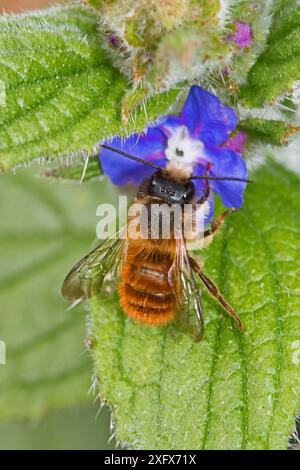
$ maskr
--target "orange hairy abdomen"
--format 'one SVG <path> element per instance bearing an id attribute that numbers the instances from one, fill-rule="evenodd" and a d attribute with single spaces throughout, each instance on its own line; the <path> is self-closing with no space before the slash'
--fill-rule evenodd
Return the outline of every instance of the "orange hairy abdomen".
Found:
<path id="1" fill-rule="evenodd" d="M 178 287 L 175 280 L 172 286 L 170 283 L 169 272 L 174 260 L 175 254 L 175 245 L 173 240 L 130 240 L 127 247 L 126 260 L 121 269 L 121 280 L 119 286 L 120 304 L 124 312 L 135 320 L 140 323 L 152 325 L 163 325 L 168 323 L 174 319 L 177 309 L 176 293 Z"/>

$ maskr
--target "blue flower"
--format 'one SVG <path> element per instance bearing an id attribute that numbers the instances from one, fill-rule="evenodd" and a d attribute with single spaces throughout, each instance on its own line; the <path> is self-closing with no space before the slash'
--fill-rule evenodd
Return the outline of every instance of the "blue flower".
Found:
<path id="1" fill-rule="evenodd" d="M 189 169 L 194 176 L 203 176 L 207 174 L 212 177 L 233 177 L 243 179 L 247 179 L 247 168 L 240 151 L 236 142 L 240 140 L 235 138 L 235 144 L 231 145 L 230 137 L 237 125 L 238 121 L 235 111 L 231 108 L 223 105 L 217 97 L 198 86 L 192 86 L 184 106 L 180 114 L 164 116 L 155 126 L 150 127 L 143 133 L 133 134 L 126 138 L 116 137 L 109 142 L 110 146 L 155 163 L 165 168 L 170 162 Z M 150 177 L 153 172 L 152 168 L 135 161 L 127 159 L 107 149 L 101 149 L 101 164 L 104 173 L 108 175 L 113 183 L 117 185 L 133 184 L 138 186 L 144 180 Z M 246 182 L 213 180 L 209 182 L 212 192 L 219 194 L 224 205 L 231 208 L 240 208 L 243 204 L 243 194 L 246 186 Z M 205 192 L 205 182 L 201 180 L 194 180 L 198 197 Z M 207 217 L 207 223 L 213 214 L 213 200 L 210 196 L 210 213 Z"/>

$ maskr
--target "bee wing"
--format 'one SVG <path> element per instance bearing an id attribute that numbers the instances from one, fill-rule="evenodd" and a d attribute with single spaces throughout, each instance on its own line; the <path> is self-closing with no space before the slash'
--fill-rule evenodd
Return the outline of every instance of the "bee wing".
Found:
<path id="1" fill-rule="evenodd" d="M 190 263 L 185 241 L 183 237 L 176 239 L 176 253 L 173 271 L 177 279 L 177 284 L 179 287 L 177 291 L 178 299 L 178 315 L 181 328 L 193 337 L 194 341 L 199 341 L 202 339 L 204 331 L 203 309 L 201 299 L 201 292 L 199 287 L 196 282 L 194 272 Z"/>
<path id="2" fill-rule="evenodd" d="M 111 274 L 110 278 L 116 280 L 120 263 L 122 259 L 124 251 L 125 240 L 117 236 L 117 238 L 109 238 L 103 241 L 94 249 L 77 263 L 71 270 L 63 282 L 62 291 L 63 296 L 74 306 L 83 300 L 97 294 L 100 290 L 108 274 Z"/>

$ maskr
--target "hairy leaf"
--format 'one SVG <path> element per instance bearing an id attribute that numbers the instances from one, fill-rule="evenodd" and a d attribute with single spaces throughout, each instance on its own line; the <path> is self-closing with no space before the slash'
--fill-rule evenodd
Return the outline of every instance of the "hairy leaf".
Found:
<path id="1" fill-rule="evenodd" d="M 258 107 L 268 104 L 272 104 L 277 98 L 289 93 L 296 81 L 300 80 L 300 6 L 298 0 L 289 0 L 281 2 L 274 19 L 266 49 L 253 66 L 249 73 L 248 81 L 241 89 L 239 98 L 246 104 L 251 107 Z"/>
<path id="2" fill-rule="evenodd" d="M 0 234 L 0 325 L 0 339 L 6 343 L 6 365 L 0 365 L 0 420 L 37 417 L 51 410 L 93 400 L 93 394 L 88 394 L 92 381 L 92 368 L 84 345 L 85 333 L 85 321 L 82 308 L 75 312 L 66 312 L 68 304 L 62 299 L 60 291 L 62 281 L 68 270 L 90 247 L 94 236 L 91 229 L 96 224 L 95 209 L 108 188 L 104 183 L 89 183 L 84 186 L 65 184 L 47 184 L 46 180 L 34 176 L 27 170 L 21 170 L 15 175 L 8 173 L 0 176 L 2 196 L 0 204 L 1 227 Z"/>
<path id="3" fill-rule="evenodd" d="M 258 142 L 263 142 L 278 146 L 286 145 L 294 134 L 300 131 L 300 127 L 284 121 L 269 120 L 261 119 L 250 119 L 239 122 L 239 128 L 244 130 L 248 133 L 250 137 L 254 139 Z"/>
<path id="4" fill-rule="evenodd" d="M 92 331 L 94 338 L 93 353 L 103 396 L 113 407 L 118 439 L 132 448 L 155 449 L 286 449 L 300 405 L 300 293 L 298 280 L 300 273 L 299 216 L 300 194 L 298 178 L 270 160 L 265 168 L 260 168 L 254 176 L 255 184 L 248 188 L 244 208 L 229 219 L 221 236 L 217 237 L 205 255 L 205 272 L 217 282 L 221 290 L 236 309 L 245 324 L 246 330 L 244 334 L 239 333 L 232 321 L 204 291 L 203 294 L 206 329 L 203 341 L 196 345 L 173 326 L 165 328 L 154 328 L 136 325 L 122 313 L 116 301 L 113 305 L 109 299 L 98 298 L 94 301 L 92 317 Z"/>
<path id="5" fill-rule="evenodd" d="M 154 119 L 167 110 L 174 101 L 178 92 L 174 90 L 151 98 L 136 110 L 125 127 L 121 115 L 122 98 L 130 87 L 128 81 L 111 65 L 102 48 L 96 15 L 85 7 L 66 7 L 49 10 L 42 14 L 33 14 L 29 16 L 0 16 L 0 169 L 5 170 L 38 157 L 51 158 L 82 152 L 86 155 L 91 155 L 95 146 L 104 138 L 117 134 L 124 134 L 144 128 L 146 123 Z"/>
<path id="6" fill-rule="evenodd" d="M 68 165 L 61 164 L 55 167 L 42 172 L 42 176 L 45 176 L 49 178 L 64 180 L 83 181 L 88 181 L 95 178 L 99 178 L 101 172 L 99 163 L 99 159 L 96 157 L 90 157 L 85 171 L 84 168 L 84 161 L 75 162 Z"/>

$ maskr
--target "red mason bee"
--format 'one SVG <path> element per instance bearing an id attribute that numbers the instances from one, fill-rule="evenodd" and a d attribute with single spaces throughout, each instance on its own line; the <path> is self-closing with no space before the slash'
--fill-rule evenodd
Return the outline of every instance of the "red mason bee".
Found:
<path id="1" fill-rule="evenodd" d="M 147 237 L 140 230 L 140 236 L 131 237 L 129 230 L 124 237 L 112 237 L 105 240 L 75 265 L 67 276 L 62 287 L 63 296 L 72 303 L 76 304 L 85 299 L 98 294 L 109 284 L 116 280 L 121 307 L 124 313 L 139 323 L 154 326 L 165 325 L 177 319 L 184 329 L 190 333 L 196 342 L 203 337 L 204 325 L 200 290 L 196 281 L 197 277 L 208 291 L 234 320 L 241 332 L 245 329 L 234 310 L 221 294 L 215 283 L 204 274 L 201 265 L 190 253 L 186 234 L 183 227 L 179 236 L 173 232 L 167 240 L 160 236 L 155 238 Z M 182 168 L 170 163 L 166 168 L 162 168 L 153 163 L 109 146 L 103 146 L 125 157 L 153 167 L 154 171 L 151 177 L 142 183 L 136 195 L 135 202 L 145 207 L 151 224 L 151 206 L 165 204 L 169 206 L 178 205 L 182 208 L 184 217 L 186 204 L 192 205 L 192 218 L 198 207 L 204 207 L 210 194 L 209 181 L 213 179 L 228 179 L 249 182 L 238 178 L 215 178 L 207 176 L 196 177 Z M 198 233 L 196 237 L 204 248 L 210 244 L 226 218 L 233 210 L 227 210 L 215 219 L 209 228 Z M 197 178 L 206 180 L 206 190 L 202 197 L 197 200 L 193 180 Z M 139 226 L 141 220 L 137 219 L 134 225 Z M 133 217 L 128 217 L 129 224 Z"/>

